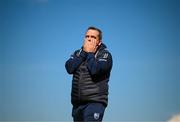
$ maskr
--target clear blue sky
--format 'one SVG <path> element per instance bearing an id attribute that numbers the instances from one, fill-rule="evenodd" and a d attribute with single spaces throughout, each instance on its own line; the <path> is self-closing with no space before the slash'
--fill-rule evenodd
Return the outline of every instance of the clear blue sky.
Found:
<path id="1" fill-rule="evenodd" d="M 0 120 L 32 120 L 51 121 L 55 120 L 68 121 L 72 121 L 71 114 L 70 92 L 71 88 L 71 76 L 67 74 L 65 69 L 64 64 L 74 50 L 81 47 L 85 31 L 91 25 L 99 27 L 103 32 L 103 40 L 112 54 L 114 63 L 109 83 L 110 87 L 109 92 L 109 105 L 105 113 L 104 120 L 109 121 L 163 121 L 169 119 L 172 115 L 180 113 L 180 19 L 180 2 L 177 0 L 87 0 L 0 0 Z"/>

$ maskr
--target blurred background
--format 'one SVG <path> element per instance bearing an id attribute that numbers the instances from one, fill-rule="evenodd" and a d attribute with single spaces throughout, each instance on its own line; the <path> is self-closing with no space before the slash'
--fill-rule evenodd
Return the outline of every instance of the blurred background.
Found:
<path id="1" fill-rule="evenodd" d="M 70 102 L 71 84 L 72 76 L 68 75 L 64 66 L 65 62 L 73 52 L 81 47 L 86 29 L 90 26 L 95 26 L 99 28 L 103 31 L 103 41 L 107 46 L 113 57 L 113 67 L 109 84 L 109 103 L 104 116 L 104 121 L 165 121 L 174 115 L 180 113 L 180 0 L 93 0 L 89 1 L 85 0 L 0 0 L 0 121 L 72 121 L 71 114 L 72 107 Z"/>

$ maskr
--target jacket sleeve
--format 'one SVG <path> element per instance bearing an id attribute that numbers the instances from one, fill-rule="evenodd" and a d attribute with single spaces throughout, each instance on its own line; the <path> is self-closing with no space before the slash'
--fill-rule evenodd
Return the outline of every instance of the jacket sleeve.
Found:
<path id="1" fill-rule="evenodd" d="M 70 58 L 66 61 L 65 66 L 66 69 L 69 74 L 73 74 L 74 72 L 85 59 L 86 59 L 87 53 L 85 52 L 81 49 L 76 51 L 75 50 L 74 54 L 72 54 Z"/>
<path id="2" fill-rule="evenodd" d="M 102 74 L 108 72 L 110 72 L 112 67 L 112 57 L 110 53 L 108 52 L 103 52 L 100 57 L 96 59 L 94 54 L 92 53 L 88 53 L 87 57 L 88 67 L 89 70 L 91 75 L 97 75 Z"/>

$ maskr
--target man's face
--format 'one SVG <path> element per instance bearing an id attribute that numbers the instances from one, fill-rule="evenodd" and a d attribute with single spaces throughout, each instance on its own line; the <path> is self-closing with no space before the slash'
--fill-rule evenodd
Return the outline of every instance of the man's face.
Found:
<path id="1" fill-rule="evenodd" d="M 85 39 L 91 42 L 93 40 L 95 40 L 97 46 L 98 45 L 100 44 L 99 36 L 99 32 L 97 30 L 93 30 L 91 29 L 87 31 L 86 34 Z"/>

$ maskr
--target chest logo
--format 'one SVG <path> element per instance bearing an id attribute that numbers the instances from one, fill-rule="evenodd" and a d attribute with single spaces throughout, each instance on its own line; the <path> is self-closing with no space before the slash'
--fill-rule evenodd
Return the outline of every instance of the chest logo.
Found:
<path id="1" fill-rule="evenodd" d="M 100 113 L 94 113 L 94 119 L 97 119 L 95 120 L 99 119 L 100 115 Z"/>

